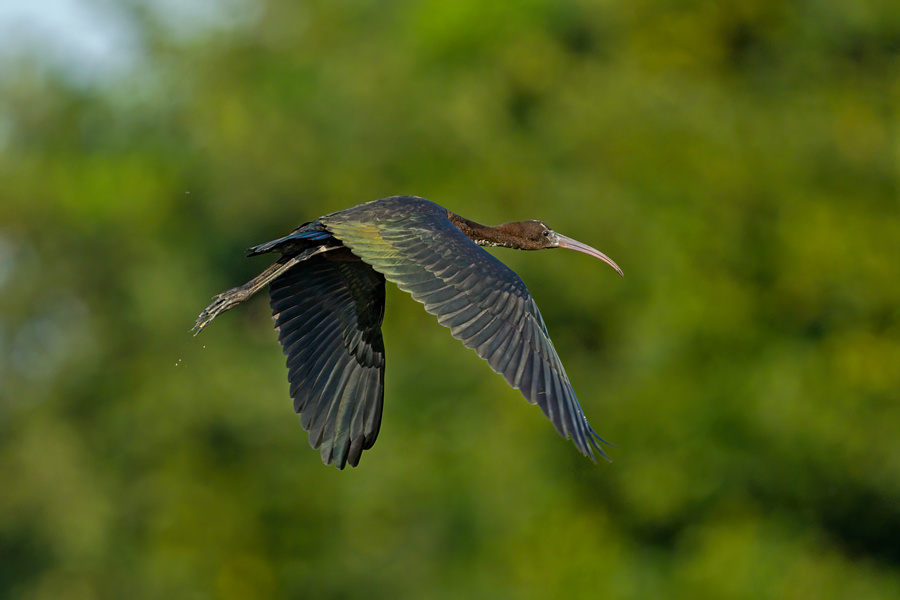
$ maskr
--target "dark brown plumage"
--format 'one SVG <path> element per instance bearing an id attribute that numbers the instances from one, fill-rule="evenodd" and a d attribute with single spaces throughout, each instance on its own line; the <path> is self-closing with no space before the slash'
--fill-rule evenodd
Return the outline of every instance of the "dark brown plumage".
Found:
<path id="1" fill-rule="evenodd" d="M 362 452 L 374 444 L 381 422 L 385 352 L 381 331 L 385 300 L 386 278 L 423 304 L 453 336 L 484 359 L 531 403 L 539 405 L 563 437 L 571 438 L 580 451 L 594 460 L 594 450 L 608 459 L 598 443 L 603 441 L 588 424 L 530 293 L 515 272 L 478 246 L 498 246 L 528 250 L 567 248 L 583 252 L 607 262 L 621 274 L 619 267 L 601 252 L 555 232 L 539 221 L 512 222 L 490 228 L 468 220 L 419 197 L 399 196 L 371 202 L 324 216 L 299 227 L 287 236 L 250 248 L 248 256 L 277 251 L 282 257 L 252 281 L 218 295 L 198 318 L 194 328 L 197 334 L 217 316 L 269 285 L 270 303 L 289 372 L 290 393 L 312 446 L 319 449 L 326 464 L 357 466 Z"/>

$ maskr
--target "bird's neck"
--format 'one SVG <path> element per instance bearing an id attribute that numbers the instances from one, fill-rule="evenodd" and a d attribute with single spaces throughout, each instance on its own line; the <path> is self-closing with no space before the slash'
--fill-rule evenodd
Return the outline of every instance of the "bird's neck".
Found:
<path id="1" fill-rule="evenodd" d="M 480 224 L 464 218 L 448 210 L 448 217 L 451 222 L 467 236 L 480 246 L 492 246 L 513 247 L 513 241 L 505 231 L 503 225 L 493 227 Z"/>

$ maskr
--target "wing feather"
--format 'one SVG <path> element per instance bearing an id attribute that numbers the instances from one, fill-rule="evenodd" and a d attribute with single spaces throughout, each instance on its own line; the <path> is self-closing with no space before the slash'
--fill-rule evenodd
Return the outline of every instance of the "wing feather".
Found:
<path id="1" fill-rule="evenodd" d="M 384 277 L 344 249 L 313 257 L 298 264 L 270 283 L 270 303 L 289 371 L 290 393 L 304 429 L 309 432 L 310 445 L 320 450 L 324 462 L 342 469 L 348 463 L 356 467 L 363 451 L 374 444 L 380 427 L 383 402 L 384 347 L 380 328 L 384 309 Z"/>
<path id="2" fill-rule="evenodd" d="M 452 224 L 445 209 L 424 200 L 399 198 L 394 205 L 390 199 L 364 205 L 322 218 L 321 224 L 357 256 L 424 305 L 425 309 L 451 330 L 451 335 L 482 357 L 532 404 L 538 404 L 562 436 L 570 438 L 581 452 L 594 459 L 594 451 L 606 457 L 598 442 L 602 441 L 588 424 L 534 301 L 521 279 L 505 265 L 477 245 Z"/>

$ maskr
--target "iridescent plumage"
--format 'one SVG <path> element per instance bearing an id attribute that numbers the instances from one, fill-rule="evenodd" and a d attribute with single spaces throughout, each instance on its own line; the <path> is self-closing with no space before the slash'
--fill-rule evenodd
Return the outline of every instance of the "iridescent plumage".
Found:
<path id="1" fill-rule="evenodd" d="M 621 271 L 607 256 L 585 245 L 555 233 L 541 222 L 531 221 L 488 227 L 473 223 L 425 199 L 405 196 L 378 200 L 324 216 L 303 225 L 284 237 L 249 249 L 248 255 L 281 252 L 279 260 L 251 282 L 218 295 L 194 325 L 198 332 L 216 316 L 270 284 L 270 303 L 289 371 L 290 393 L 312 446 L 319 449 L 325 464 L 357 466 L 362 452 L 374 444 L 380 425 L 383 399 L 384 347 L 381 331 L 387 279 L 418 301 L 465 346 L 472 349 L 532 404 L 538 404 L 563 437 L 571 438 L 580 452 L 594 459 L 594 450 L 608 458 L 599 445 L 600 439 L 586 420 L 537 307 L 520 277 L 477 244 L 530 249 L 564 247 L 591 254 Z"/>

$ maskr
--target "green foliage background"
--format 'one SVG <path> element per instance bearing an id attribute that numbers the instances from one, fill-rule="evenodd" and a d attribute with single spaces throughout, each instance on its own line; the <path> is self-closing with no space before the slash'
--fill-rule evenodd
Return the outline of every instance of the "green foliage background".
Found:
<path id="1" fill-rule="evenodd" d="M 0 598 L 869 598 L 900 598 L 900 11 L 888 0 L 848 2 L 576 0 L 379 2 L 258 0 L 242 17 L 194 35 L 174 35 L 138 2 L 121 3 L 140 26 L 147 54 L 139 69 L 108 84 L 79 85 L 62 72 L 40 73 L 23 64 L 2 74 L 0 92 Z M 542 415 L 404 294 L 390 287 L 385 328 L 388 362 L 385 416 L 380 438 L 355 470 L 324 468 L 291 410 L 282 358 L 263 297 L 220 318 L 197 339 L 188 330 L 211 295 L 251 278 L 269 259 L 243 259 L 243 250 L 327 212 L 391 194 L 420 194 L 480 223 L 536 218 L 613 256 L 627 277 L 574 252 L 495 253 L 523 277 L 539 304 L 589 419 L 612 447 L 613 464 L 593 465 L 558 436 Z"/>

